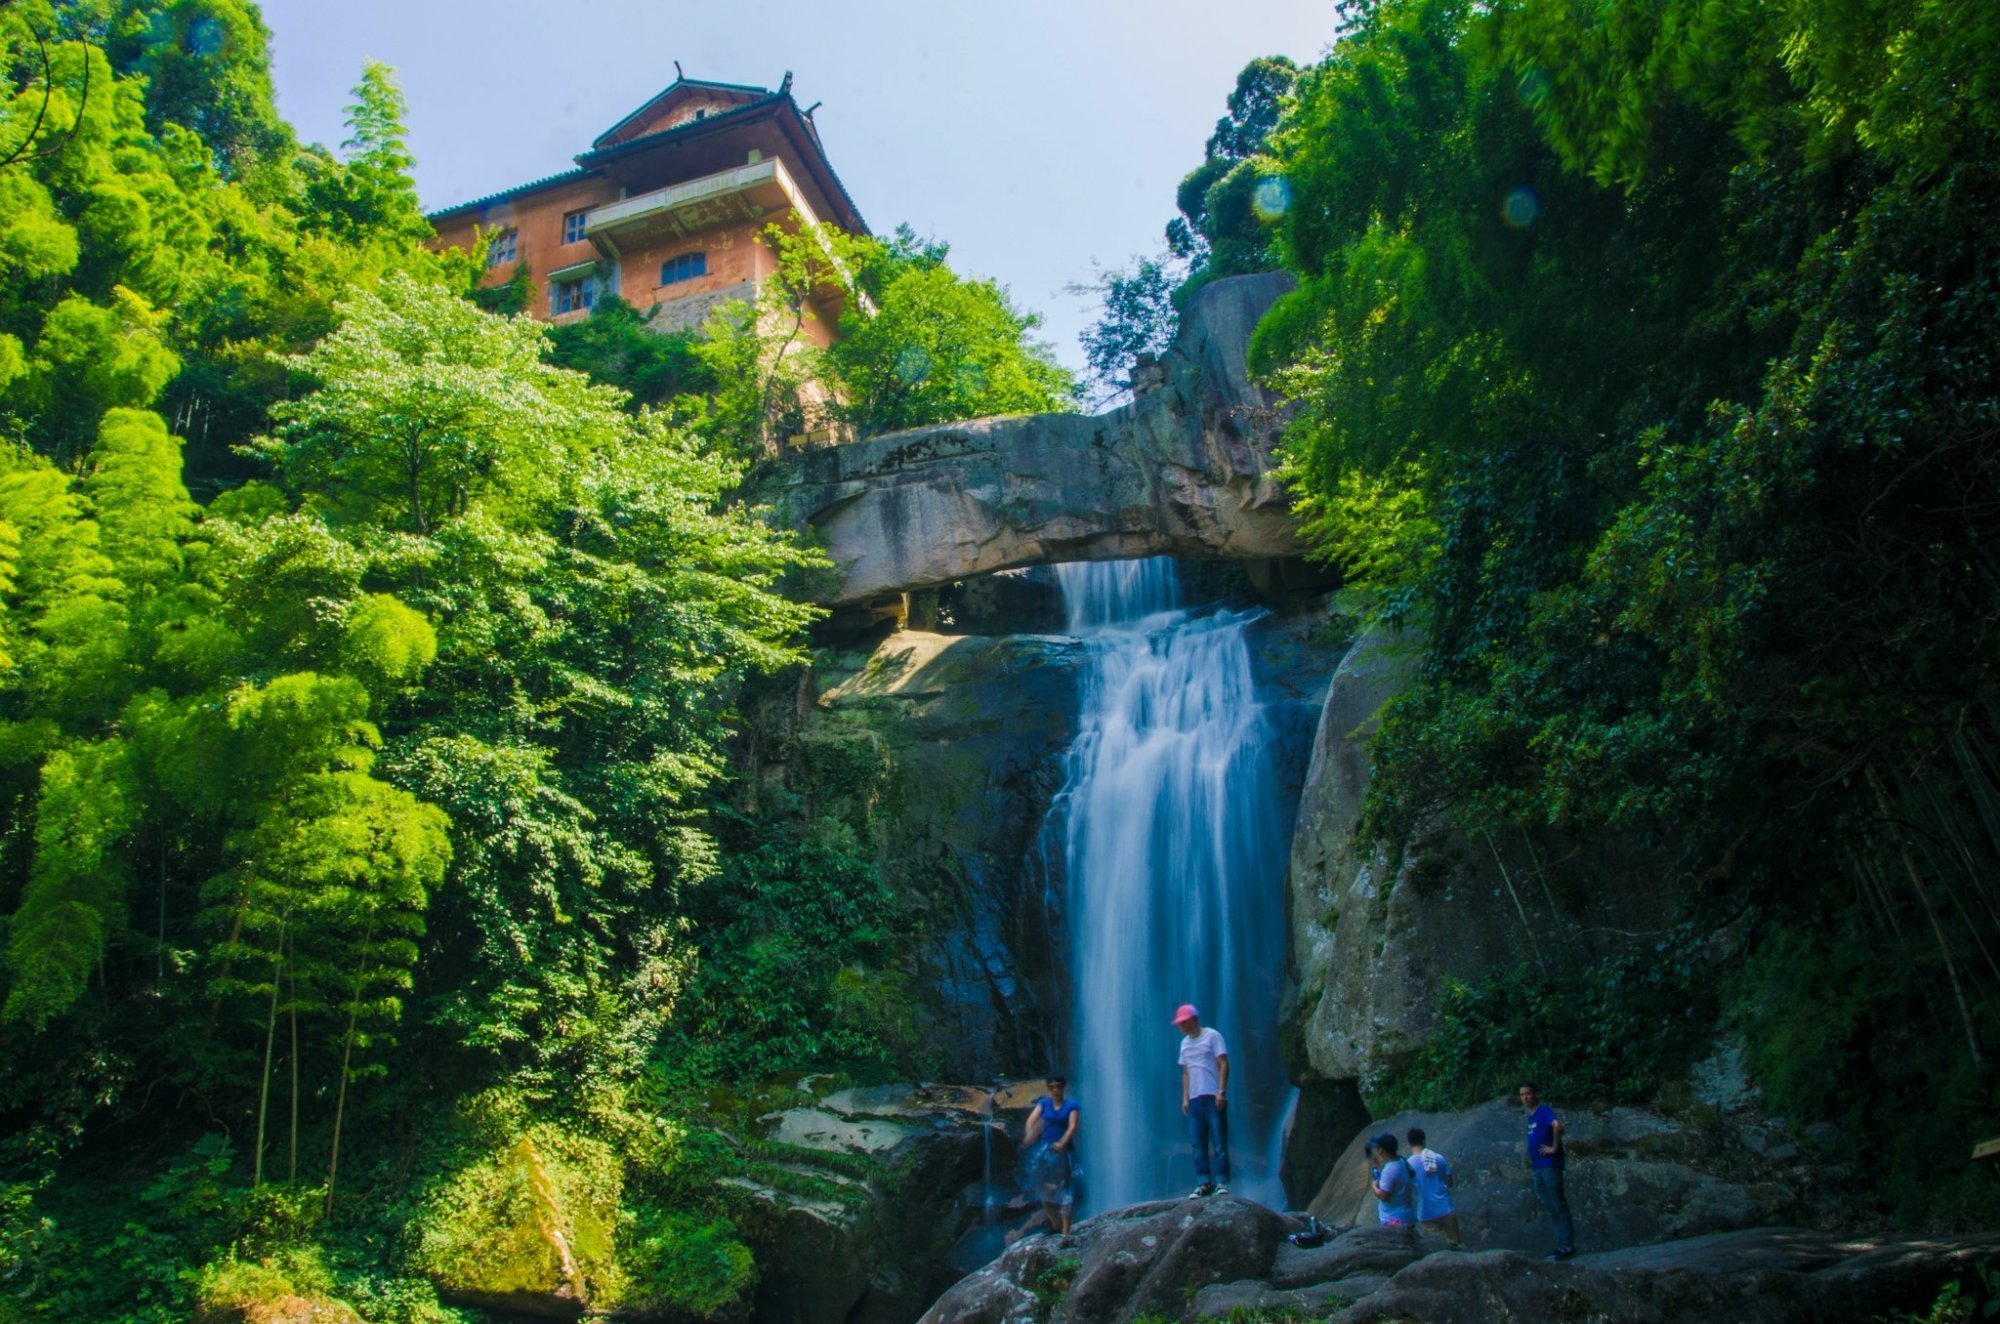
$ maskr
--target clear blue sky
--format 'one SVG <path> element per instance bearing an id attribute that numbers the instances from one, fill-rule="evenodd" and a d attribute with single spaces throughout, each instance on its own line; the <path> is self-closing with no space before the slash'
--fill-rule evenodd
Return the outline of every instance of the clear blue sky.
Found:
<path id="1" fill-rule="evenodd" d="M 306 140 L 338 144 L 346 95 L 369 57 L 393 65 L 408 99 L 417 181 L 426 207 L 444 206 L 567 168 L 593 137 L 673 80 L 676 58 L 691 77 L 775 87 L 789 68 L 800 104 L 825 103 L 815 114 L 831 159 L 873 229 L 885 234 L 901 221 L 948 241 L 958 270 L 997 279 L 1046 320 L 1042 333 L 1066 363 L 1081 366 L 1076 338 L 1095 310 L 1063 287 L 1091 278 L 1093 261 L 1111 266 L 1159 249 L 1179 178 L 1195 165 L 1241 65 L 1263 53 L 1314 60 L 1333 36 L 1332 0 L 737 0 L 262 0 L 272 34 L 279 107 Z"/>

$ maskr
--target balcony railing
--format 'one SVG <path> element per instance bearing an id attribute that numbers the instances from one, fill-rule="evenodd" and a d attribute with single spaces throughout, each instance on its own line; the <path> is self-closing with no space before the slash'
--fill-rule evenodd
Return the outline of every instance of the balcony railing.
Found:
<path id="1" fill-rule="evenodd" d="M 789 209 L 807 223 L 817 219 L 781 162 L 774 157 L 622 199 L 593 209 L 585 221 L 585 235 L 610 256 L 620 256 L 620 251 L 654 239 L 679 238 L 731 221 L 752 220 Z"/>

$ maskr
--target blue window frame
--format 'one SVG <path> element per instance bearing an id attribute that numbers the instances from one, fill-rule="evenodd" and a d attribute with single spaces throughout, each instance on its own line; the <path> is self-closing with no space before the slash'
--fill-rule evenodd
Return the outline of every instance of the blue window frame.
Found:
<path id="1" fill-rule="evenodd" d="M 597 291 L 597 282 L 594 277 L 586 276 L 573 280 L 554 282 L 551 292 L 552 311 L 557 315 L 594 307 Z"/>
<path id="2" fill-rule="evenodd" d="M 679 255 L 663 263 L 660 280 L 662 286 L 689 280 L 706 274 L 706 252 L 693 252 Z"/>
<path id="3" fill-rule="evenodd" d="M 499 233 L 493 237 L 488 248 L 486 261 L 488 268 L 516 260 L 517 232 L 510 228 Z"/>
<path id="4" fill-rule="evenodd" d="M 566 244 L 581 241 L 585 236 L 585 224 L 588 213 L 588 209 L 566 213 L 563 218 L 562 241 Z"/>

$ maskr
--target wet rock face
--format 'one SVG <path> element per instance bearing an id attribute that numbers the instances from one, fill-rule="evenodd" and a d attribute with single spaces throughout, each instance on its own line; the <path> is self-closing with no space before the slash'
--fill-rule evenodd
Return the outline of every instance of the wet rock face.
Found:
<path id="1" fill-rule="evenodd" d="M 962 1081 L 1038 1075 L 1064 1060 L 1065 975 L 1060 945 L 1062 880 L 1047 873 L 1037 851 L 1038 833 L 1066 774 L 1065 761 L 1078 722 L 1080 677 L 1087 658 L 1077 640 L 1060 634 L 957 635 L 909 629 L 888 634 L 866 652 L 826 650 L 819 656 L 809 685 L 816 690 L 792 740 L 791 765 L 803 764 L 814 748 L 866 740 L 880 751 L 889 770 L 873 813 L 880 862 L 887 879 L 923 919 L 927 937 L 912 984 L 925 990 L 931 1017 L 917 1061 L 929 1073 Z M 1307 746 L 1336 655 L 1315 637 L 1325 617 L 1313 601 L 1258 621 L 1248 634 L 1260 697 L 1286 745 L 1279 762 L 1293 771 L 1286 796 L 1296 795 Z M 801 767 L 773 762 L 763 774 L 772 791 L 797 791 L 810 783 Z"/>
<path id="2" fill-rule="evenodd" d="M 922 916 L 928 934 L 915 984 L 930 991 L 932 1013 L 919 1060 L 947 1078 L 980 1079 L 1045 1070 L 1055 1055 L 1058 961 L 1051 937 L 1056 921 L 1029 855 L 1036 831 L 1062 779 L 1062 758 L 1074 734 L 1081 653 L 1074 641 L 1056 636 L 955 636 L 908 630 L 888 636 L 867 656 L 830 658 L 819 676 L 824 687 L 807 725 L 813 739 L 860 731 L 881 742 L 890 769 L 876 817 L 884 875 Z"/>
<path id="3" fill-rule="evenodd" d="M 1049 414 L 974 420 L 901 432 L 790 456 L 758 477 L 758 493 L 793 527 L 816 529 L 843 574 L 829 601 L 852 604 L 890 593 L 933 588 L 990 571 L 1062 560 L 1117 559 L 1155 555 L 1281 558 L 1299 550 L 1286 496 L 1274 475 L 1272 451 L 1283 418 L 1274 400 L 1251 382 L 1245 361 L 1250 332 L 1292 279 L 1281 272 L 1219 280 L 1201 289 L 1185 314 L 1178 342 L 1157 365 L 1161 384 L 1106 415 Z"/>
<path id="4" fill-rule="evenodd" d="M 994 1264 L 957 1284 L 923 1316 L 923 1324 L 1124 1324 L 1142 1318 L 1180 1321 L 1226 1320 L 1290 1310 L 1338 1324 L 1496 1324 L 1529 1320 L 1608 1319 L 1645 1324 L 1679 1324 L 1723 1320 L 1776 1324 L 1863 1324 L 1891 1311 L 1928 1308 L 1941 1284 L 2000 1251 L 2000 1234 L 1917 1241 L 1858 1240 L 1793 1229 L 1760 1229 L 1679 1240 L 1635 1250 L 1583 1255 L 1565 1264 L 1550 1264 L 1509 1250 L 1455 1251 L 1437 1236 L 1363 1225 L 1340 1233 L 1322 1247 L 1301 1250 L 1284 1239 L 1301 1221 L 1228 1196 L 1136 1206 L 1084 1221 L 1067 1240 L 1043 1235 L 1019 1243 Z"/>

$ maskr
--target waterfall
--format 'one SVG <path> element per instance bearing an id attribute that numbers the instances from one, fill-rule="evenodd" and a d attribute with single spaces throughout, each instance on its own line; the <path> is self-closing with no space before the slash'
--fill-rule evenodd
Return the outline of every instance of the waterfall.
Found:
<path id="1" fill-rule="evenodd" d="M 1155 560 L 1058 566 L 1070 628 L 1089 647 L 1079 727 L 1040 845 L 1051 867 L 1060 861 L 1070 984 L 1070 1078 L 1085 1119 L 1078 1146 L 1091 1211 L 1183 1193 L 1194 1185 L 1185 1121 L 1178 1108 L 1180 1033 L 1169 1023 L 1176 1005 L 1191 1001 L 1226 1040 L 1231 1060 L 1229 1107 L 1232 1189 L 1281 1206 L 1282 1190 L 1271 1159 L 1289 1096 L 1276 1040 L 1285 933 L 1282 882 L 1289 841 L 1274 727 L 1255 689 L 1246 630 L 1260 615 L 1186 605 L 1173 561 Z"/>

